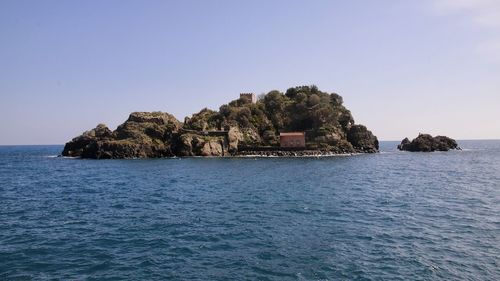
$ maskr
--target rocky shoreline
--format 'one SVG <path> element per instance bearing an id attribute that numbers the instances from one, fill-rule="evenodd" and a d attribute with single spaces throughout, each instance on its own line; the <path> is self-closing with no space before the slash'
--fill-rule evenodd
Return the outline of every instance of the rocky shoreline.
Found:
<path id="1" fill-rule="evenodd" d="M 363 153 L 338 153 L 327 151 L 309 150 L 291 151 L 287 151 L 277 150 L 275 151 L 246 151 L 243 153 L 236 153 L 233 157 L 325 157 L 344 156 L 348 156 L 357 155 Z"/>
<path id="2" fill-rule="evenodd" d="M 315 86 L 290 87 L 286 92 L 272 91 L 262 96 L 257 100 L 254 94 L 241 94 L 240 98 L 222 106 L 216 111 L 205 108 L 180 122 L 171 114 L 164 112 L 132 112 L 127 120 L 113 131 L 103 124 L 74 138 L 66 144 L 62 152 L 62 156 L 98 159 L 156 158 L 194 156 L 244 156 L 249 155 L 285 157 L 304 156 L 316 156 L 363 153 L 375 153 L 379 151 L 378 139 L 365 126 L 355 123 L 350 111 L 344 107 L 342 97 L 335 93 L 322 92 Z M 302 144 L 293 143 L 296 149 L 285 149 L 281 137 L 292 132 L 302 134 Z M 267 149 L 242 150 L 251 147 Z"/>

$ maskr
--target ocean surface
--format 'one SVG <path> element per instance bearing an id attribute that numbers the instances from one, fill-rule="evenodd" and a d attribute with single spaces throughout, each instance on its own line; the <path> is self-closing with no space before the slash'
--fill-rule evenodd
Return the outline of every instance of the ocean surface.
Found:
<path id="1" fill-rule="evenodd" d="M 198 158 L 139 160 L 84 160 L 55 157 L 63 146 L 0 146 L 0 280 L 362 280 L 500 280 L 500 141 L 459 141 L 462 151 L 423 153 L 398 152 L 395 148 L 398 142 L 382 142 L 380 154 L 316 158 Z"/>

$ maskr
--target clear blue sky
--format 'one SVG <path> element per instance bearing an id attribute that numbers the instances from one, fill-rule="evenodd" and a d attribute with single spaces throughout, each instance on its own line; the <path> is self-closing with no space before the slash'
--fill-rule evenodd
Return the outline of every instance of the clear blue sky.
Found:
<path id="1" fill-rule="evenodd" d="M 125 120 L 132 111 L 165 111 L 173 114 L 180 120 L 204 107 L 215 109 L 238 96 L 239 92 L 254 92 L 258 94 L 275 89 L 284 91 L 290 86 L 315 84 L 322 90 L 341 94 L 357 123 L 365 124 L 382 140 L 399 140 L 406 136 L 414 138 L 419 131 L 447 135 L 460 139 L 500 138 L 500 0 L 439 0 L 417 1 L 381 0 L 317 1 L 216 1 L 89 1 L 41 1 L 1 0 L 0 9 L 0 144 L 61 144 L 99 123 L 105 123 L 113 129 Z"/>

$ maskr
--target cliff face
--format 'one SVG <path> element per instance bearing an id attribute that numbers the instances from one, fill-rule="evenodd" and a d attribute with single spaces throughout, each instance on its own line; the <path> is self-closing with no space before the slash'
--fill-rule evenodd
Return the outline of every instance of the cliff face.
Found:
<path id="1" fill-rule="evenodd" d="M 112 132 L 104 125 L 99 125 L 93 130 L 86 132 L 67 143 L 62 154 L 68 156 L 87 158 L 145 158 L 179 156 L 224 156 L 238 154 L 238 147 L 262 147 L 279 149 L 279 132 L 306 131 L 306 149 L 332 153 L 353 153 L 358 152 L 369 153 L 378 151 L 378 140 L 364 125 L 355 125 L 351 112 L 343 106 L 343 98 L 335 93 L 320 92 L 315 86 L 302 86 L 288 89 L 285 93 L 273 90 L 254 103 L 247 99 L 238 99 L 220 107 L 219 111 L 204 109 L 181 122 L 168 113 L 156 112 L 136 112 L 131 114 L 126 122 Z"/>

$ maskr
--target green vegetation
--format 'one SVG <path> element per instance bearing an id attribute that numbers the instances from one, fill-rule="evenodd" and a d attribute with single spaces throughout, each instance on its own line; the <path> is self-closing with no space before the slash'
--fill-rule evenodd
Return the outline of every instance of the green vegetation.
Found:
<path id="1" fill-rule="evenodd" d="M 217 112 L 206 108 L 188 118 L 181 123 L 168 113 L 160 112 L 135 112 L 113 132 L 101 124 L 94 129 L 86 132 L 66 144 L 62 154 L 66 156 L 76 156 L 86 158 L 146 158 L 176 156 L 221 156 L 241 154 L 240 148 L 267 148 L 279 150 L 279 136 L 281 132 L 304 131 L 306 136 L 306 149 L 330 153 L 378 152 L 378 139 L 364 126 L 354 124 L 354 120 L 349 110 L 344 107 L 342 97 L 335 93 L 322 92 L 315 86 L 301 86 L 288 89 L 285 93 L 274 90 L 260 96 L 255 104 L 247 99 L 238 99 L 221 106 Z"/>
<path id="2" fill-rule="evenodd" d="M 256 104 L 252 104 L 245 99 L 238 99 L 221 106 L 218 112 L 208 109 L 204 109 L 190 118 L 186 118 L 184 128 L 196 130 L 214 130 L 237 126 L 243 135 L 239 144 L 251 146 L 272 146 L 279 145 L 279 133 L 290 131 L 306 131 L 308 147 L 315 149 L 323 149 L 330 150 L 334 148 L 348 151 L 353 149 L 352 145 L 347 141 L 348 133 L 354 124 L 354 120 L 349 110 L 344 107 L 342 97 L 335 93 L 328 93 L 320 91 L 316 86 L 300 86 L 288 89 L 285 93 L 274 90 L 264 95 L 260 95 Z"/>

